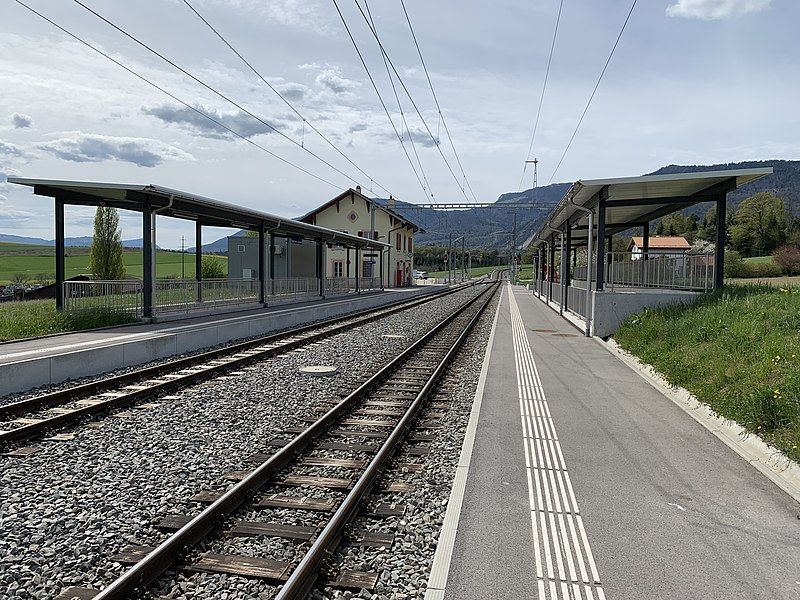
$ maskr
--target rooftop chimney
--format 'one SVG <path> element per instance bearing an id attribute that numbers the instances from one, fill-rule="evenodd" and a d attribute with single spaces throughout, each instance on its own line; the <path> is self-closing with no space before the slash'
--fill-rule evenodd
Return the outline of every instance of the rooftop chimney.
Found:
<path id="1" fill-rule="evenodd" d="M 361 193 L 362 189 L 360 185 L 356 185 L 356 186 L 355 190 L 359 193 Z"/>

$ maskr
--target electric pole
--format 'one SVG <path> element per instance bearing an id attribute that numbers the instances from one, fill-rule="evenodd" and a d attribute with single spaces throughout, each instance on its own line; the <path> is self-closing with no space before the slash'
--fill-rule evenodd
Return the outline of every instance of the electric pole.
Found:
<path id="1" fill-rule="evenodd" d="M 511 260 L 511 283 L 515 285 L 517 277 L 517 242 L 516 219 L 517 215 L 515 210 L 513 217 L 512 237 Z"/>
<path id="2" fill-rule="evenodd" d="M 464 280 L 465 270 L 465 238 L 466 237 L 462 236 L 462 243 L 461 266 L 461 275 L 462 281 Z"/>
<path id="3" fill-rule="evenodd" d="M 531 162 L 534 166 L 534 171 L 533 186 L 534 190 L 537 186 L 538 182 L 538 158 L 534 158 L 533 160 L 527 160 L 524 162 L 530 164 Z"/>
<path id="4" fill-rule="evenodd" d="M 181 279 L 185 279 L 185 266 L 184 262 L 185 252 L 185 238 L 183 234 L 181 237 Z"/>
<path id="5" fill-rule="evenodd" d="M 452 255 L 452 232 L 449 235 L 449 242 L 447 258 L 447 262 L 448 274 L 447 276 L 448 280 L 448 284 L 451 283 L 451 277 Z"/>

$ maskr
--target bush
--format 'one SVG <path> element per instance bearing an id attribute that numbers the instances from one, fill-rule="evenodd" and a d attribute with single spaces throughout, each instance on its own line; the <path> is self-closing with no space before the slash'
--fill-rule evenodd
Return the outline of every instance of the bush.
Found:
<path id="1" fill-rule="evenodd" d="M 204 279 L 209 279 L 224 278 L 226 274 L 222 260 L 213 256 L 202 256 L 201 273 L 201 277 Z"/>
<path id="2" fill-rule="evenodd" d="M 775 262 L 782 271 L 784 273 L 791 276 L 800 272 L 800 248 L 787 245 L 785 245 L 777 249 L 775 256 Z"/>
<path id="3" fill-rule="evenodd" d="M 781 276 L 781 268 L 776 263 L 772 261 L 758 262 L 744 261 L 744 274 L 740 277 L 749 278 L 760 278 L 777 277 Z"/>
<path id="4" fill-rule="evenodd" d="M 743 274 L 745 267 L 745 263 L 738 251 L 726 249 L 724 259 L 724 276 L 730 278 L 735 278 L 746 277 Z"/>

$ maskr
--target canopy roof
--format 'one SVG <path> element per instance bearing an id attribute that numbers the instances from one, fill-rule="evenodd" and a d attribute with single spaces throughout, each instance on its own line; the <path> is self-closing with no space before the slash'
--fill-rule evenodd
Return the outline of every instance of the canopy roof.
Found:
<path id="1" fill-rule="evenodd" d="M 646 224 L 650 221 L 695 204 L 718 199 L 720 195 L 774 172 L 770 166 L 765 168 L 739 169 L 604 179 L 580 180 L 574 183 L 550 214 L 546 222 L 530 240 L 535 245 L 553 236 L 552 228 L 561 229 L 568 220 L 571 228 L 587 231 L 588 219 L 585 212 L 578 209 L 574 205 L 592 209 L 598 204 L 601 196 L 605 198 L 606 208 L 605 231 L 608 235 Z M 579 242 L 582 236 L 578 234 L 572 238 Z"/>
<path id="2" fill-rule="evenodd" d="M 32 187 L 35 194 L 62 199 L 67 204 L 93 206 L 104 205 L 143 213 L 148 203 L 160 215 L 196 221 L 200 221 L 203 225 L 258 230 L 262 226 L 273 230 L 277 233 L 332 242 L 353 247 L 356 243 L 366 249 L 384 249 L 388 244 L 263 212 L 182 191 L 154 185 L 89 182 L 9 177 L 8 182 Z"/>

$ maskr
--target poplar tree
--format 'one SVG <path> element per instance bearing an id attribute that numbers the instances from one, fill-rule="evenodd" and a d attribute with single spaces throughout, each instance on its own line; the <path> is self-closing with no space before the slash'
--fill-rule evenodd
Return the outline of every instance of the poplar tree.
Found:
<path id="1" fill-rule="evenodd" d="M 116 208 L 99 206 L 96 212 L 94 220 L 94 233 L 90 253 L 90 270 L 94 279 L 103 280 L 118 280 L 124 278 L 125 274 L 123 263 L 123 249 L 121 239 L 121 233 L 119 229 L 119 217 Z"/>

